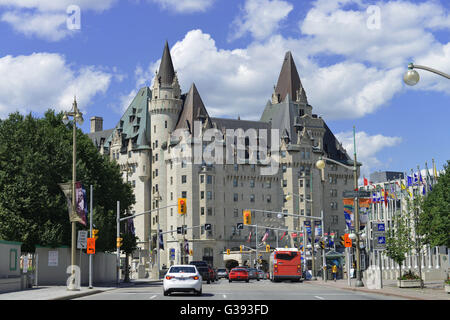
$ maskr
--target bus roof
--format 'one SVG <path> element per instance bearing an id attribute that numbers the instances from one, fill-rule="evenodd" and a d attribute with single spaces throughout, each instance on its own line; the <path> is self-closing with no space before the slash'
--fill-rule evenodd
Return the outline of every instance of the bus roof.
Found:
<path id="1" fill-rule="evenodd" d="M 289 251 L 298 252 L 298 249 L 296 248 L 275 248 L 275 251 Z"/>

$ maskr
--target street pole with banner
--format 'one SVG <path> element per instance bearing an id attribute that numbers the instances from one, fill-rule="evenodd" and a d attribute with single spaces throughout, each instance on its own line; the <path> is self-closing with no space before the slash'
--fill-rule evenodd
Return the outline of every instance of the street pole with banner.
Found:
<path id="1" fill-rule="evenodd" d="M 90 185 L 90 237 L 93 238 L 93 185 Z M 93 288 L 92 283 L 92 260 L 93 258 L 91 253 L 89 256 L 89 289 L 91 289 Z"/>

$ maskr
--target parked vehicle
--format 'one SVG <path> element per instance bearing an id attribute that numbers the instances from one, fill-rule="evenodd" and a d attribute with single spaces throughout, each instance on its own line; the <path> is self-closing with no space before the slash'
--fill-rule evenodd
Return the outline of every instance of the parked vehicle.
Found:
<path id="1" fill-rule="evenodd" d="M 209 264 L 208 266 L 210 278 L 210 279 L 213 283 L 216 279 L 216 276 L 215 271 Z"/>
<path id="2" fill-rule="evenodd" d="M 297 248 L 278 248 L 274 251 L 273 251 L 270 257 L 270 269 L 269 267 L 270 277 L 271 281 L 289 280 L 299 282 L 297 281 L 302 281 L 301 254 Z"/>
<path id="3" fill-rule="evenodd" d="M 249 282 L 249 273 L 247 268 L 234 267 L 230 272 L 228 278 L 230 283 L 233 281 L 244 281 Z"/>
<path id="4" fill-rule="evenodd" d="M 204 261 L 192 261 L 188 264 L 196 266 L 197 269 L 201 275 L 203 281 L 206 281 L 208 285 L 213 279 L 210 269 L 210 268 L 206 262 Z"/>
<path id="5" fill-rule="evenodd" d="M 170 267 L 164 278 L 163 283 L 163 292 L 164 296 L 168 296 L 171 292 L 192 292 L 198 295 L 202 295 L 202 280 L 201 275 L 197 269 L 195 265 L 175 265 Z"/>
<path id="6" fill-rule="evenodd" d="M 259 279 L 263 279 L 264 280 L 266 278 L 265 275 L 264 271 L 263 271 L 259 269 L 257 269 L 257 271 Z"/>
<path id="7" fill-rule="evenodd" d="M 261 280 L 259 278 L 258 272 L 256 268 L 248 268 L 249 279 L 256 279 L 257 281 Z"/>
<path id="8" fill-rule="evenodd" d="M 217 271 L 218 280 L 219 279 L 224 278 L 228 278 L 228 273 L 227 269 L 223 268 L 219 268 Z"/>

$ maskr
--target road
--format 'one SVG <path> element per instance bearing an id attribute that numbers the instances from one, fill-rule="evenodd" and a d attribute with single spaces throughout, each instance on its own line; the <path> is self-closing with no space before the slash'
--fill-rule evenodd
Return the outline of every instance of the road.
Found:
<path id="1" fill-rule="evenodd" d="M 209 284 L 203 283 L 203 292 L 202 296 L 196 296 L 189 293 L 174 293 L 169 296 L 164 296 L 162 290 L 162 284 L 158 283 L 150 284 L 141 284 L 125 288 L 121 288 L 101 293 L 80 298 L 77 300 L 176 300 L 228 300 L 243 300 L 247 301 L 252 300 L 258 301 L 265 300 L 370 300 L 402 300 L 401 298 L 335 288 L 317 285 L 311 282 L 307 283 L 295 283 L 287 282 L 273 283 L 268 280 L 262 280 L 260 281 L 252 280 L 248 283 L 242 282 L 235 282 L 229 283 L 227 279 L 222 279 L 217 282 Z"/>

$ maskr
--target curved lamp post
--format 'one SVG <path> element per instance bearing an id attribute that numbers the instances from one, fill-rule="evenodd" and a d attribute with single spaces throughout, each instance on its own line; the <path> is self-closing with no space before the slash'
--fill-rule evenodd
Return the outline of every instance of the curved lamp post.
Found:
<path id="1" fill-rule="evenodd" d="M 81 126 L 84 121 L 82 114 L 79 110 L 77 106 L 76 98 L 75 96 L 72 108 L 74 109 L 70 112 L 65 112 L 62 121 L 66 126 L 69 122 L 69 116 L 73 118 L 73 145 L 72 182 L 72 214 L 76 214 L 76 195 L 75 191 L 76 175 L 76 125 L 78 122 Z M 72 277 L 72 281 L 69 285 L 67 289 L 71 291 L 78 290 L 75 286 L 75 278 L 76 252 L 76 221 L 72 220 L 71 222 L 72 226 L 71 254 Z"/>
<path id="2" fill-rule="evenodd" d="M 429 67 L 418 65 L 414 65 L 413 63 L 409 63 L 408 68 L 408 69 L 404 75 L 403 79 L 406 84 L 412 86 L 416 85 L 419 82 L 420 78 L 419 73 L 415 70 L 413 69 L 420 69 L 428 71 L 442 76 L 448 79 L 450 79 L 450 75 L 449 75 L 445 73 Z"/>

